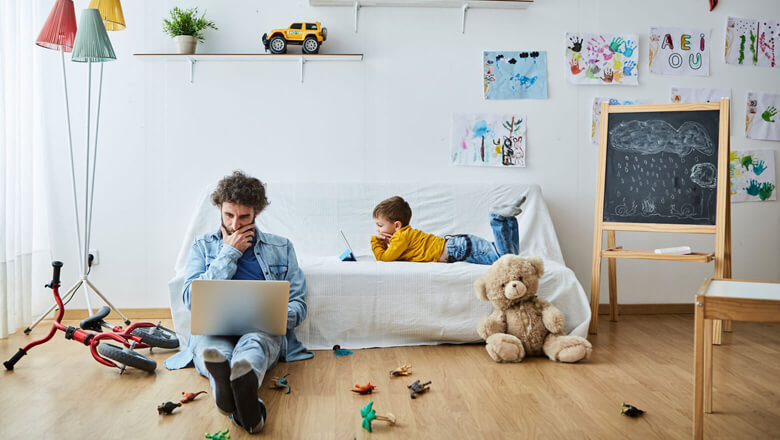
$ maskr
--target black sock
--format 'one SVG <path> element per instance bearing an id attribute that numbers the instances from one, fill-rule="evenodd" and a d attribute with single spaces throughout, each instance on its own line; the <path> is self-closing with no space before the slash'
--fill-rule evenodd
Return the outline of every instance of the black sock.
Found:
<path id="1" fill-rule="evenodd" d="M 205 365 L 215 384 L 214 396 L 218 409 L 224 413 L 229 414 L 235 412 L 235 405 L 229 378 L 230 378 L 230 368 L 227 360 L 217 349 L 209 349 L 204 350 L 203 355 Z"/>
<path id="2" fill-rule="evenodd" d="M 232 370 L 230 384 L 233 394 L 236 410 L 240 424 L 245 429 L 250 433 L 257 433 L 261 431 L 264 425 L 266 417 L 266 409 L 264 403 L 257 397 L 258 385 L 258 381 L 257 376 L 251 366 L 247 361 L 241 360 L 234 363 Z"/>

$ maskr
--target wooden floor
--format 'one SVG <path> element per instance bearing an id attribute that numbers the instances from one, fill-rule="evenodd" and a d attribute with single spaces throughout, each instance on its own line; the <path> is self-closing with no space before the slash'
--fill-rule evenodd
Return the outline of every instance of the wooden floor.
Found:
<path id="1" fill-rule="evenodd" d="M 543 358 L 532 358 L 520 364 L 493 364 L 481 345 L 410 347 L 358 350 L 352 356 L 336 357 L 330 352 L 317 352 L 314 360 L 278 364 L 267 377 L 260 395 L 268 406 L 269 418 L 262 436 L 287 439 L 434 438 L 461 439 L 466 438 L 667 439 L 692 437 L 692 401 L 693 315 L 625 315 L 618 324 L 602 320 L 599 335 L 590 337 L 595 350 L 589 363 L 571 365 L 557 364 Z M 156 406 L 166 400 L 178 401 L 181 391 L 208 390 L 208 382 L 192 369 L 168 371 L 161 364 L 172 352 L 158 351 L 151 355 L 159 364 L 155 375 L 132 370 L 119 377 L 117 370 L 98 365 L 80 344 L 65 340 L 60 332 L 54 340 L 35 348 L 17 364 L 13 373 L 3 370 L 0 382 L 0 438 L 54 439 L 95 438 L 203 438 L 204 433 L 230 428 L 231 439 L 252 438 L 217 412 L 211 394 L 178 408 L 173 416 L 158 416 Z M 727 439 L 780 438 L 780 334 L 776 325 L 735 323 L 734 332 L 725 336 L 723 345 L 714 349 L 714 413 L 705 417 L 705 437 Z M 362 430 L 359 409 L 373 399 L 377 413 L 393 412 L 399 420 L 395 427 L 375 422 L 373 435 Z M 16 334 L 0 342 L 0 358 L 6 360 L 33 337 Z M 291 395 L 267 389 L 269 376 L 290 373 Z M 417 379 L 432 381 L 431 392 L 411 401 L 406 385 Z M 648 412 L 636 420 L 619 414 L 623 400 Z M 373 395 L 364 396 L 349 392 L 352 385 L 369 381 L 379 386 Z M 413 376 L 391 379 L 387 372 L 405 362 L 414 365 Z M 46 332 L 44 323 L 35 330 L 33 338 Z"/>

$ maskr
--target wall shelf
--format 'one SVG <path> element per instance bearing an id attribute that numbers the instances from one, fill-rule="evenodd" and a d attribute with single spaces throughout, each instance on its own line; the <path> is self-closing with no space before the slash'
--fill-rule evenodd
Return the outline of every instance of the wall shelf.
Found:
<path id="1" fill-rule="evenodd" d="M 300 64 L 300 81 L 304 82 L 304 64 L 310 62 L 358 62 L 363 60 L 363 54 L 282 54 L 248 53 L 240 54 L 222 53 L 185 54 L 169 53 L 135 53 L 134 56 L 146 61 L 186 61 L 189 67 L 188 72 L 189 81 L 192 83 L 194 79 L 194 67 L 197 62 L 296 62 Z"/>
<path id="2" fill-rule="evenodd" d="M 354 30 L 357 34 L 358 24 L 358 12 L 361 7 L 419 7 L 442 8 L 461 8 L 461 32 L 465 33 L 465 20 L 467 9 L 489 8 L 494 9 L 526 9 L 532 4 L 534 0 L 309 0 L 311 6 L 351 6 L 354 11 Z"/>

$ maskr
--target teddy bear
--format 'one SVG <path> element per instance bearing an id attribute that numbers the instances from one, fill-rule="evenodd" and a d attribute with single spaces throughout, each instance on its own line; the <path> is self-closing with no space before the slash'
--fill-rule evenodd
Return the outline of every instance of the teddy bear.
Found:
<path id="1" fill-rule="evenodd" d="M 486 341 L 486 351 L 495 362 L 520 362 L 528 355 L 545 355 L 553 361 L 576 362 L 591 357 L 592 345 L 584 337 L 564 335 L 564 315 L 550 303 L 536 296 L 539 285 L 539 280 L 544 272 L 544 262 L 538 257 L 526 258 L 511 254 L 506 254 L 493 263 L 486 274 L 475 281 L 474 288 L 479 299 L 492 302 L 494 310 L 490 315 L 481 319 L 477 327 L 478 334 Z"/>

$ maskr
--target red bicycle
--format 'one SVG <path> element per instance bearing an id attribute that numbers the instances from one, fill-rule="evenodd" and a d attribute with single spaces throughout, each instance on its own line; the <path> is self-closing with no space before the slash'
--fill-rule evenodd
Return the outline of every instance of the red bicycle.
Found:
<path id="1" fill-rule="evenodd" d="M 133 350 L 156 347 L 165 348 L 176 348 L 180 345 L 175 332 L 160 325 L 147 322 L 134 323 L 124 330 L 121 326 L 112 326 L 103 320 L 110 312 L 110 308 L 105 306 L 92 316 L 80 322 L 81 329 L 61 324 L 64 313 L 64 305 L 59 293 L 60 281 L 60 273 L 63 263 L 59 261 L 53 261 L 53 280 L 44 287 L 52 289 L 54 297 L 58 307 L 58 312 L 51 329 L 46 337 L 32 342 L 22 348 L 10 359 L 3 363 L 7 370 L 13 370 L 16 363 L 32 348 L 48 341 L 53 337 L 57 330 L 64 331 L 66 339 L 72 339 L 90 347 L 91 354 L 97 361 L 106 366 L 119 368 L 122 375 L 128 365 L 152 373 L 156 368 L 156 361 Z M 107 343 L 100 345 L 101 341 L 109 339 L 121 343 L 123 347 Z M 110 329 L 110 332 L 101 332 L 102 328 Z"/>

